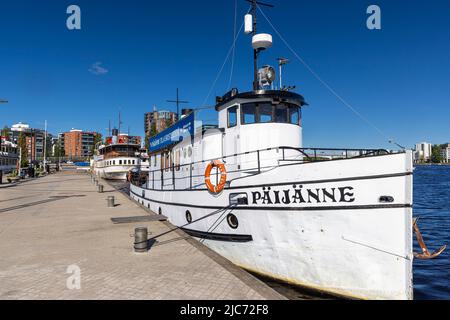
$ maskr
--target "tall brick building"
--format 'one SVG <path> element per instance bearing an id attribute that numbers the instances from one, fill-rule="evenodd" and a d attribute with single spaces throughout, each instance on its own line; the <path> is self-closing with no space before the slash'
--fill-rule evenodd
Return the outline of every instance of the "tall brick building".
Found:
<path id="1" fill-rule="evenodd" d="M 69 132 L 66 132 L 60 135 L 61 145 L 65 152 L 65 156 L 70 157 L 87 157 L 93 155 L 92 151 L 94 146 L 95 137 L 98 136 L 102 137 L 100 133 L 94 132 L 86 132 L 79 130 L 74 129 Z"/>
<path id="2" fill-rule="evenodd" d="M 152 128 L 153 127 L 157 134 L 167 128 L 167 124 L 172 124 L 178 121 L 178 116 L 176 112 L 164 111 L 156 111 L 155 107 L 153 112 L 145 113 L 144 118 L 144 125 L 146 138 L 147 137 L 151 136 Z"/>

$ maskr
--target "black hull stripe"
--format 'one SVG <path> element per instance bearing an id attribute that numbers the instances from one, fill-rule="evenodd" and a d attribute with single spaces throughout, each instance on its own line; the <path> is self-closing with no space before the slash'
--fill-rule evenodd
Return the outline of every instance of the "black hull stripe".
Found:
<path id="1" fill-rule="evenodd" d="M 412 208 L 412 204 L 381 204 L 379 205 L 358 205 L 336 206 L 327 206 L 305 207 L 298 207 L 276 206 L 278 207 L 270 206 L 237 206 L 233 207 L 233 210 L 247 210 L 245 211 L 253 210 L 276 211 L 326 211 L 347 210 L 370 209 L 380 209 L 403 208 Z M 147 198 L 130 191 L 133 194 L 141 199 L 152 202 L 167 205 L 183 207 L 191 208 L 208 209 L 216 210 L 223 209 L 225 206 L 206 206 L 183 203 L 165 202 Z"/>
<path id="2" fill-rule="evenodd" d="M 194 230 L 182 228 L 181 229 L 189 235 L 193 237 L 203 239 L 216 241 L 233 242 L 237 242 L 241 243 L 245 242 L 249 242 L 253 241 L 253 239 L 251 235 L 243 235 L 223 234 L 211 233 Z"/>
<path id="3" fill-rule="evenodd" d="M 236 190 L 250 188 L 255 188 L 270 187 L 290 185 L 318 184 L 338 182 L 355 181 L 362 180 L 381 179 L 408 176 L 414 174 L 411 172 L 403 172 L 405 173 L 390 174 L 382 175 L 364 176 L 344 178 L 334 179 L 315 180 L 305 181 L 284 182 L 280 183 L 268 184 L 250 185 L 230 187 L 225 187 L 224 191 L 225 190 Z M 205 188 L 200 189 L 146 189 L 147 190 L 151 191 L 164 192 L 168 191 L 173 192 L 190 192 L 209 191 Z"/>

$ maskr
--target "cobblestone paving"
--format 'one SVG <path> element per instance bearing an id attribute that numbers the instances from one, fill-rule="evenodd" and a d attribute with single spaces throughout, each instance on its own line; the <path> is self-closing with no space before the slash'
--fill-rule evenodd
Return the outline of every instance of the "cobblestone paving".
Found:
<path id="1" fill-rule="evenodd" d="M 280 295 L 258 280 L 247 274 L 239 277 L 240 270 L 230 270 L 230 266 L 204 253 L 207 249 L 192 245 L 183 235 L 172 233 L 160 238 L 158 244 L 145 254 L 134 254 L 132 247 L 134 227 L 147 226 L 154 235 L 167 231 L 169 226 L 161 222 L 115 225 L 109 219 L 115 217 L 137 216 L 147 214 L 142 208 L 106 184 L 104 194 L 97 193 L 87 174 L 68 171 L 29 182 L 10 188 L 0 189 L 0 299 L 238 299 L 283 299 Z M 80 267 L 80 289 L 68 289 L 67 282 L 74 274 L 68 273 L 68 267 L 73 265 Z M 114 195 L 119 205 L 114 208 L 106 208 L 107 195 Z"/>

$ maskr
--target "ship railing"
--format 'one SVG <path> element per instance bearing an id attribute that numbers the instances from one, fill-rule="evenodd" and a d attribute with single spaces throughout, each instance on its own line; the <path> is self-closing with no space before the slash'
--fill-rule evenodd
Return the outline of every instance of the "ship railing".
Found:
<path id="1" fill-rule="evenodd" d="M 183 164 L 176 164 L 172 162 L 172 167 L 153 170 L 148 171 L 146 187 L 150 189 L 167 190 L 188 190 L 200 188 L 205 186 L 203 180 L 205 167 L 211 162 L 215 160 L 222 160 L 228 167 L 227 173 L 231 180 L 257 174 L 295 163 L 306 163 L 361 158 L 391 154 L 386 149 L 347 149 L 325 148 L 298 148 L 282 146 L 235 154 Z M 270 154 L 276 154 L 276 157 L 270 157 Z M 139 184 L 137 180 L 133 183 Z"/>

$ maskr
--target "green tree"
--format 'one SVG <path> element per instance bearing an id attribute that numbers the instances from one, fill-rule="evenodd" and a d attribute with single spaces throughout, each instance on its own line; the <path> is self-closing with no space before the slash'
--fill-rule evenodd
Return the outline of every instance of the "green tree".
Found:
<path id="1" fill-rule="evenodd" d="M 157 134 L 156 123 L 152 123 L 150 131 L 150 137 L 152 137 L 156 135 Z"/>
<path id="2" fill-rule="evenodd" d="M 150 128 L 150 132 L 149 133 L 145 135 L 145 147 L 148 151 L 149 149 L 149 139 L 152 137 L 156 136 L 158 133 L 156 127 L 156 123 L 152 123 Z"/>
<path id="3" fill-rule="evenodd" d="M 441 163 L 443 162 L 443 158 L 441 154 L 441 146 L 439 145 L 434 145 L 432 148 L 431 162 L 434 163 Z"/>
<path id="4" fill-rule="evenodd" d="M 10 129 L 5 125 L 3 129 L 2 128 L 0 136 L 5 137 L 6 140 L 9 140 L 9 135 Z"/>
<path id="5" fill-rule="evenodd" d="M 91 153 L 93 156 L 95 149 L 96 145 L 103 141 L 102 139 L 102 135 L 100 133 L 96 133 L 94 136 L 93 145 L 91 147 Z"/>
<path id="6" fill-rule="evenodd" d="M 54 151 L 53 157 L 57 158 L 64 157 L 65 153 L 65 151 L 62 147 L 61 145 L 61 141 L 62 140 L 58 139 L 55 146 Z"/>
<path id="7" fill-rule="evenodd" d="M 26 137 L 24 133 L 22 132 L 20 132 L 18 140 L 18 145 L 21 151 L 21 167 L 23 168 L 28 166 L 28 151 L 26 143 Z"/>

